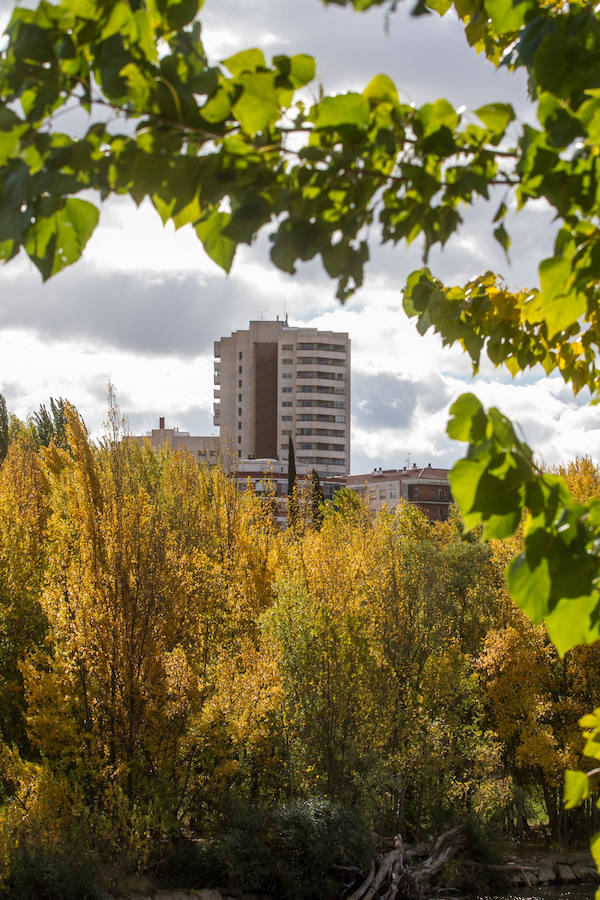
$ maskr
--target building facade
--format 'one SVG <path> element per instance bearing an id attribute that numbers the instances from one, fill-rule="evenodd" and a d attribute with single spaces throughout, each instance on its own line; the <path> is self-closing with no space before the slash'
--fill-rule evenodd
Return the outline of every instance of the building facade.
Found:
<path id="1" fill-rule="evenodd" d="M 350 470 L 350 342 L 348 334 L 289 326 L 287 321 L 251 321 L 248 329 L 238 331 L 215 342 L 214 382 L 215 386 L 214 423 L 220 430 L 222 451 L 233 461 L 237 459 L 266 459 L 287 461 L 289 438 L 293 441 L 298 471 L 315 468 L 321 476 L 345 475 Z"/>
<path id="2" fill-rule="evenodd" d="M 415 463 L 411 468 L 384 470 L 378 467 L 371 473 L 363 475 L 352 475 L 347 478 L 347 486 L 357 491 L 366 498 L 371 510 L 375 513 L 384 506 L 394 509 L 401 500 L 409 501 L 423 511 L 431 521 L 444 521 L 448 518 L 450 505 L 452 500 L 448 478 L 449 470 L 430 467 L 418 467 Z"/>
<path id="3" fill-rule="evenodd" d="M 194 455 L 201 464 L 215 465 L 221 461 L 220 440 L 218 436 L 192 436 L 189 432 L 174 428 L 165 428 L 165 417 L 159 417 L 159 427 L 148 432 L 143 436 L 137 436 L 129 438 L 141 444 L 146 440 L 150 441 L 152 448 L 157 451 L 166 446 L 176 449 L 185 449 Z"/>

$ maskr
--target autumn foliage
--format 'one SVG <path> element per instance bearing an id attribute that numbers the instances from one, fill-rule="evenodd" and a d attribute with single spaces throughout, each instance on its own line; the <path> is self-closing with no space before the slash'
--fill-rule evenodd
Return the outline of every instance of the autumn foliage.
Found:
<path id="1" fill-rule="evenodd" d="M 0 471 L 0 886 L 14 887 L 20 854 L 48 852 L 110 872 L 159 866 L 169 840 L 194 836 L 224 848 L 242 808 L 280 817 L 264 831 L 281 836 L 282 821 L 297 832 L 306 813 L 315 829 L 351 808 L 364 827 L 422 840 L 461 820 L 514 835 L 535 821 L 547 821 L 554 837 L 565 836 L 572 823 L 559 805 L 564 768 L 580 764 L 582 743 L 577 722 L 600 688 L 597 646 L 580 648 L 560 659 L 541 627 L 535 627 L 510 603 L 502 572 L 519 539 L 487 545 L 463 533 L 459 519 L 433 526 L 410 504 L 372 518 L 356 495 L 344 491 L 336 503 L 323 504 L 317 523 L 310 508 L 287 533 L 275 528 L 269 496 L 239 490 L 220 468 L 201 468 L 186 452 L 158 452 L 121 437 L 115 412 L 110 435 L 99 446 L 90 441 L 76 410 L 66 404 L 65 441 L 40 447 L 28 429 L 15 432 Z M 585 497 L 598 490 L 598 471 L 585 459 L 566 473 Z M 219 871 L 231 881 L 252 878 L 232 866 L 233 849 Z"/>

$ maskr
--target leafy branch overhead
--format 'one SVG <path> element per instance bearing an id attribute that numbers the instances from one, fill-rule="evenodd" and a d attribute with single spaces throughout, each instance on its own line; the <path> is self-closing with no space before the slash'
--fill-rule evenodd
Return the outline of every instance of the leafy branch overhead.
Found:
<path id="1" fill-rule="evenodd" d="M 584 4 L 538 6 L 534 1 L 463 0 L 455 5 L 473 46 L 511 68 L 528 65 L 542 128 L 516 124 L 511 106 L 493 102 L 465 117 L 442 98 L 416 109 L 400 101 L 396 87 L 386 75 L 376 76 L 362 92 L 327 96 L 312 104 L 305 89 L 314 80 L 315 62 L 308 55 L 276 56 L 268 63 L 260 49 L 247 50 L 212 66 L 203 52 L 197 0 L 152 0 L 134 5 L 122 0 L 67 0 L 55 6 L 43 1 L 36 10 L 15 9 L 8 28 L 9 41 L 0 61 L 0 163 L 1 257 L 8 260 L 23 247 L 46 279 L 80 255 L 98 220 L 93 204 L 74 195 L 94 189 L 104 199 L 113 193 L 131 195 L 137 204 L 148 196 L 164 221 L 193 226 L 211 258 L 228 271 L 238 243 L 251 242 L 262 227 L 271 224 L 272 259 L 282 270 L 293 272 L 297 262 L 319 256 L 343 300 L 361 283 L 368 256 L 366 226 L 376 227 L 382 241 L 397 242 L 423 236 L 425 253 L 436 244 L 443 245 L 461 224 L 461 209 L 500 184 L 509 192 L 490 227 L 505 250 L 510 244 L 503 222 L 511 194 L 521 207 L 533 199 L 546 198 L 562 221 L 556 252 L 567 268 L 558 286 L 578 315 L 587 313 L 581 286 L 599 250 L 596 228 L 582 224 L 596 201 L 596 149 L 600 125 L 600 100 L 589 77 L 599 63 L 600 33 L 595 14 Z M 84 134 L 61 132 L 62 112 L 85 108 L 89 120 Z M 577 50 L 579 65 L 567 75 L 557 71 L 555 57 L 567 60 Z M 425 6 L 443 15 L 450 7 L 448 0 L 431 0 Z M 558 302 L 554 287 L 542 287 L 542 304 Z"/>

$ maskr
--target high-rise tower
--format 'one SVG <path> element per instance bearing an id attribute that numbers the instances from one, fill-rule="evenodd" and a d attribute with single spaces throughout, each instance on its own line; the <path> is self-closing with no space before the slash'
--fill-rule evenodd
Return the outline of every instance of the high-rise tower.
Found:
<path id="1" fill-rule="evenodd" d="M 347 474 L 350 466 L 350 341 L 347 334 L 293 326 L 278 321 L 251 321 L 247 330 L 239 330 L 215 343 L 215 391 L 214 424 L 219 426 L 223 452 L 231 457 L 287 459 L 289 435 L 293 439 L 297 463 L 325 474 Z"/>

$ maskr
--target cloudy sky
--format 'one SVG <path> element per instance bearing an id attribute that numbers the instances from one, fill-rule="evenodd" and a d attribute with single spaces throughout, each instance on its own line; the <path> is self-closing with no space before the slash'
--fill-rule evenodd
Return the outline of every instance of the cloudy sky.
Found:
<path id="1" fill-rule="evenodd" d="M 283 274 L 269 265 L 267 239 L 240 250 L 229 278 L 208 259 L 191 229 L 164 229 L 151 207 L 136 209 L 131 201 L 116 199 L 103 206 L 100 224 L 81 261 L 43 286 L 35 268 L 23 256 L 0 270 L 0 388 L 12 412 L 24 418 L 51 396 L 68 398 L 77 405 L 93 434 L 100 435 L 106 412 L 106 385 L 110 378 L 133 433 L 145 433 L 165 414 L 168 423 L 198 434 L 212 434 L 212 340 L 246 326 L 249 320 L 288 314 L 290 323 L 348 331 L 352 339 L 353 373 L 352 472 L 367 472 L 375 466 L 394 467 L 410 462 L 450 465 L 462 451 L 445 436 L 448 406 L 461 391 L 474 389 L 486 404 L 495 404 L 521 424 L 525 436 L 547 464 L 587 452 L 600 460 L 600 429 L 597 412 L 583 398 L 574 400 L 560 379 L 536 374 L 514 380 L 486 365 L 473 385 L 469 362 L 460 352 L 444 350 L 434 336 L 419 337 L 401 310 L 401 289 L 409 272 L 421 265 L 420 247 L 372 248 L 365 286 L 343 309 L 334 298 L 335 289 L 317 262 L 300 266 L 296 277 Z M 531 118 L 523 77 L 497 70 L 468 50 L 461 27 L 449 17 L 408 18 L 406 2 L 387 22 L 382 9 L 360 15 L 335 7 L 324 8 L 317 0 L 253 0 L 206 0 L 202 16 L 204 40 L 211 59 L 220 60 L 247 46 L 261 46 L 266 54 L 308 52 L 316 57 L 318 76 L 327 92 L 361 88 L 379 71 L 392 76 L 405 100 L 419 104 L 442 96 L 471 110 L 486 102 L 510 100 L 522 118 Z M 501 273 L 513 287 L 537 284 L 537 262 L 551 251 L 552 237 L 548 212 L 541 206 L 511 220 L 512 258 L 508 265 L 488 226 L 500 197 L 473 210 L 463 231 L 429 261 L 435 275 L 457 284 L 489 268 Z M 0 0 L 0 25 L 5 24 L 11 4 Z"/>

